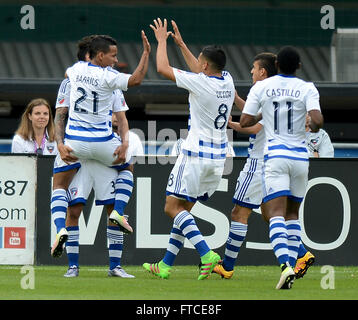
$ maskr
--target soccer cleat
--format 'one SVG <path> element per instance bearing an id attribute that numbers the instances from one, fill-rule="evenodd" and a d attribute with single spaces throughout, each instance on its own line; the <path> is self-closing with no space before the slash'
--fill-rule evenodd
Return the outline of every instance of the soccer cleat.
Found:
<path id="1" fill-rule="evenodd" d="M 75 265 L 71 266 L 70 266 L 67 271 L 65 275 L 64 273 L 64 277 L 70 278 L 71 277 L 78 277 L 79 275 L 79 267 Z"/>
<path id="2" fill-rule="evenodd" d="M 127 220 L 124 216 L 119 214 L 116 210 L 113 210 L 109 217 L 109 221 L 119 226 L 120 230 L 126 234 L 133 233 L 133 231 L 132 227 L 128 224 Z"/>
<path id="3" fill-rule="evenodd" d="M 55 241 L 52 246 L 51 251 L 51 256 L 55 258 L 57 258 L 61 256 L 64 250 L 64 245 L 68 238 L 68 233 L 66 229 L 67 228 L 63 228 L 57 233 Z"/>
<path id="4" fill-rule="evenodd" d="M 160 263 L 148 264 L 150 263 L 144 263 L 143 265 L 144 269 L 145 269 L 152 274 L 157 276 L 163 279 L 168 279 L 170 275 L 171 269 L 171 267 L 167 265 L 162 261 L 158 262 Z"/>
<path id="5" fill-rule="evenodd" d="M 292 286 L 295 279 L 295 273 L 291 266 L 290 266 L 287 264 L 281 264 L 281 275 L 279 281 L 276 286 L 276 289 L 291 289 Z"/>
<path id="6" fill-rule="evenodd" d="M 203 280 L 207 278 L 212 272 L 215 267 L 219 262 L 221 260 L 220 256 L 216 253 L 214 251 L 210 250 L 208 253 L 201 257 L 201 262 L 198 280 Z"/>
<path id="7" fill-rule="evenodd" d="M 226 271 L 222 264 L 217 264 L 214 268 L 212 272 L 215 273 L 219 274 L 224 279 L 229 279 L 233 276 L 234 270 L 228 271 Z"/>
<path id="8" fill-rule="evenodd" d="M 108 276 L 111 276 L 125 278 L 135 278 L 135 276 L 128 274 L 121 266 L 117 266 L 113 269 L 108 271 Z"/>
<path id="9" fill-rule="evenodd" d="M 315 259 L 314 255 L 310 252 L 309 251 L 302 257 L 297 259 L 296 265 L 294 271 L 295 271 L 296 279 L 302 278 L 306 273 L 309 267 L 314 263 Z"/>

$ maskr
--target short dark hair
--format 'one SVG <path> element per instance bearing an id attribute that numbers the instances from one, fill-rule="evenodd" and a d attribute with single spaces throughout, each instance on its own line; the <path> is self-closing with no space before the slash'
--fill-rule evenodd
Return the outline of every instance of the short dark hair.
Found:
<path id="1" fill-rule="evenodd" d="M 268 78 L 277 74 L 276 61 L 277 57 L 275 54 L 267 52 L 264 52 L 259 54 L 254 57 L 254 61 L 258 61 L 260 68 L 264 68 L 266 71 Z"/>
<path id="2" fill-rule="evenodd" d="M 96 56 L 98 52 L 102 52 L 107 53 L 110 51 L 110 46 L 117 46 L 117 43 L 115 39 L 110 36 L 106 35 L 97 35 L 91 42 L 89 48 L 89 53 L 90 59 L 92 59 Z"/>
<path id="3" fill-rule="evenodd" d="M 277 56 L 277 62 L 279 70 L 285 74 L 294 74 L 299 67 L 300 63 L 300 56 L 296 49 L 290 46 L 286 46 L 281 49 L 280 50 Z"/>
<path id="4" fill-rule="evenodd" d="M 202 54 L 208 61 L 212 63 L 213 66 L 216 70 L 221 71 L 223 70 L 226 64 L 226 57 L 225 53 L 219 46 L 215 45 L 211 45 L 203 48 L 202 53 Z"/>
<path id="5" fill-rule="evenodd" d="M 85 61 L 86 54 L 90 52 L 89 51 L 90 45 L 92 41 L 97 35 L 90 35 L 82 38 L 77 44 L 78 51 L 77 52 L 77 57 L 79 61 Z"/>

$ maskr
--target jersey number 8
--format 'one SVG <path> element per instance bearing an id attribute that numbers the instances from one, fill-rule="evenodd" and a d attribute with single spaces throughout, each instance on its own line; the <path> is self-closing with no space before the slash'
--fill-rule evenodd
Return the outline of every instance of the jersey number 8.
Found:
<path id="1" fill-rule="evenodd" d="M 218 111 L 219 115 L 215 118 L 214 124 L 216 129 L 220 129 L 220 130 L 224 128 L 226 124 L 227 120 L 227 116 L 228 106 L 224 104 L 221 104 L 218 109 Z"/>

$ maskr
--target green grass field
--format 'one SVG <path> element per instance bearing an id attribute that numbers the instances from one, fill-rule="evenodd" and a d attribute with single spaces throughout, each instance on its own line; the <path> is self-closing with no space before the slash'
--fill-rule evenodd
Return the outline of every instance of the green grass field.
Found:
<path id="1" fill-rule="evenodd" d="M 358 299 L 358 267 L 334 267 L 334 289 L 322 289 L 321 281 L 325 274 L 321 274 L 321 266 L 312 266 L 304 278 L 296 280 L 291 290 L 275 290 L 274 288 L 278 280 L 280 272 L 278 267 L 270 266 L 240 266 L 236 268 L 236 272 L 231 280 L 222 280 L 217 274 L 212 274 L 208 279 L 201 281 L 196 280 L 197 276 L 197 266 L 177 266 L 173 268 L 170 279 L 164 280 L 153 276 L 139 266 L 124 266 L 126 271 L 134 275 L 136 279 L 127 279 L 108 277 L 106 266 L 81 266 L 79 278 L 64 278 L 63 275 L 66 271 L 66 267 L 50 266 L 34 266 L 34 272 L 35 278 L 34 289 L 22 289 L 20 280 L 28 275 L 21 273 L 21 266 L 0 266 L 0 280 L 1 286 L 0 299 L 18 299 L 25 300 L 30 299 L 45 300 L 85 300 L 89 299 L 102 300 L 120 299 L 125 300 L 229 300 L 301 299 L 310 300 L 344 299 L 345 300 Z"/>

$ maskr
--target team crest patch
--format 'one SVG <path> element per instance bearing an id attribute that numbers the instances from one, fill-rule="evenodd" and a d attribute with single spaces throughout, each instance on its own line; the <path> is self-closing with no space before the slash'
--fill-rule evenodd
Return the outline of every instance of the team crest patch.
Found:
<path id="1" fill-rule="evenodd" d="M 74 187 L 70 189 L 70 193 L 72 197 L 75 197 L 76 196 L 78 192 L 78 188 L 76 187 Z"/>
<path id="2" fill-rule="evenodd" d="M 47 150 L 50 152 L 48 153 L 52 153 L 54 150 L 54 146 L 53 145 L 48 145 L 47 148 Z"/>

